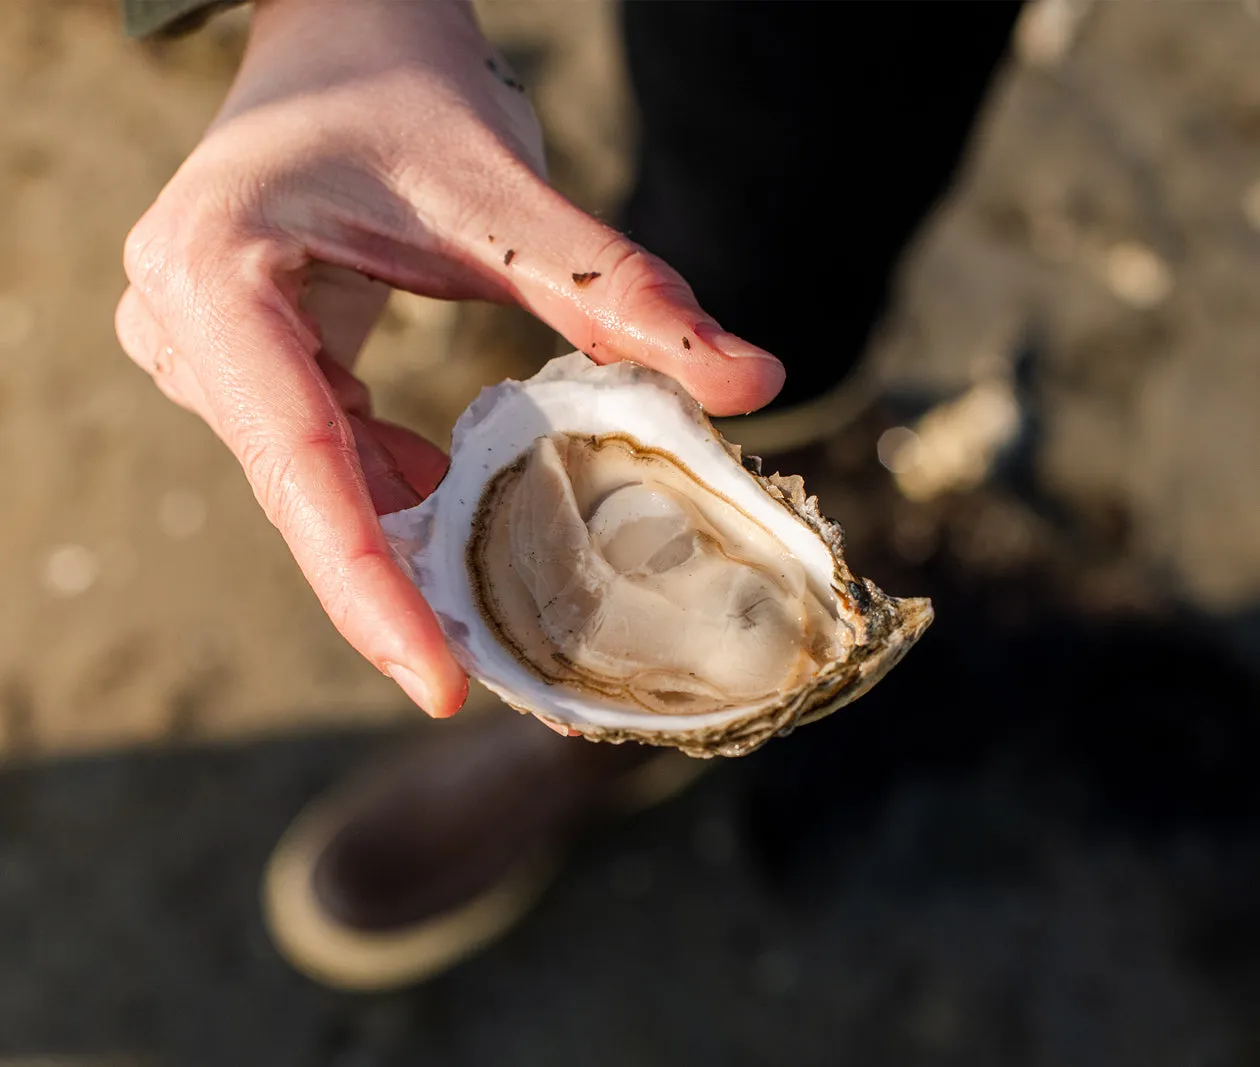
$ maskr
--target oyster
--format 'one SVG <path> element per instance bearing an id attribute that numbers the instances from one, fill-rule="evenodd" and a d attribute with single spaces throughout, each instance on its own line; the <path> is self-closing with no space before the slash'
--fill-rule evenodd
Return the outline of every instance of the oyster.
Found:
<path id="1" fill-rule="evenodd" d="M 902 657 L 933 619 L 928 600 L 893 598 L 851 573 L 844 560 L 842 528 L 821 515 L 798 477 L 764 476 L 713 428 L 697 403 L 672 378 L 632 363 L 597 364 L 578 352 L 552 361 L 527 382 L 508 381 L 482 392 L 455 425 L 450 469 L 436 492 L 415 508 L 383 517 L 384 532 L 437 615 L 452 651 L 465 669 L 513 707 L 594 739 L 672 745 L 693 756 L 742 755 L 779 733 L 820 717 L 867 691 Z"/>

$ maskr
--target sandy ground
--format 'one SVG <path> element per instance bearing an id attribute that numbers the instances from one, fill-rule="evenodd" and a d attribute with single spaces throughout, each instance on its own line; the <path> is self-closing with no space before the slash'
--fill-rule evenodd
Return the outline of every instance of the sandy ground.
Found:
<path id="1" fill-rule="evenodd" d="M 1260 955 L 1254 695 L 1244 672 L 1260 662 L 1260 301 L 1260 23 L 1245 5 L 1041 5 L 996 87 L 959 186 L 911 250 L 887 324 L 868 355 L 871 375 L 906 425 L 976 388 L 1015 398 L 1021 432 L 1005 461 L 980 468 L 976 489 L 913 501 L 884 488 L 885 518 L 867 533 L 892 548 L 891 571 L 1013 586 L 996 613 L 1020 632 L 1009 649 L 960 662 L 949 639 L 923 653 L 924 694 L 913 676 L 849 721 L 817 727 L 817 756 L 792 745 L 714 776 L 681 803 L 587 846 L 537 917 L 499 949 L 419 992 L 387 998 L 337 998 L 294 977 L 269 949 L 256 912 L 255 883 L 266 851 L 301 803 L 374 746 L 377 728 L 413 718 L 394 688 L 345 646 L 321 614 L 227 455 L 196 420 L 169 405 L 119 351 L 111 333 L 122 238 L 209 121 L 239 53 L 245 21 L 232 15 L 180 44 L 143 47 L 121 39 L 110 4 L 3 0 L 0 77 L 0 456 L 0 757 L 12 765 L 0 778 L 0 1053 L 188 1064 L 903 1064 L 1239 1065 L 1260 1062 Z M 497 0 L 483 16 L 533 90 L 551 142 L 555 181 L 584 206 L 606 212 L 625 188 L 631 120 L 606 5 Z M 479 386 L 552 355 L 555 338 L 519 313 L 398 298 L 364 358 L 383 411 L 440 439 Z M 956 728 L 940 727 L 934 698 L 954 684 L 968 696 Z M 841 443 L 833 472 L 839 502 L 859 493 Z M 1064 636 L 1058 618 L 1121 629 L 1122 637 Z M 1231 651 L 1232 662 L 1184 643 L 1174 622 Z M 1059 688 L 1079 710 L 1055 719 L 1038 695 Z M 1030 573 L 1053 590 L 1047 601 L 1026 594 Z M 1114 707 L 1087 697 L 1130 687 Z"/>
<path id="2" fill-rule="evenodd" d="M 975 153 L 950 205 L 927 229 L 909 265 L 886 338 L 872 356 L 885 384 L 951 394 L 1002 374 L 1015 351 L 1030 359 L 1022 403 L 1036 428 L 1026 471 L 1038 492 L 1066 506 L 1083 546 L 1139 563 L 1147 576 L 1184 605 L 1232 623 L 1232 635 L 1245 642 L 1260 594 L 1260 426 L 1253 414 L 1260 389 L 1260 362 L 1255 359 L 1260 309 L 1253 295 L 1260 258 L 1260 72 L 1255 65 L 1260 26 L 1244 7 L 1224 4 L 1191 8 L 1165 5 L 1137 11 L 1110 4 L 1089 9 L 1070 57 L 1057 64 L 1031 62 L 1049 46 L 1026 34 L 1023 64 L 1007 73 L 976 136 Z M 1045 4 L 1047 13 L 1082 6 Z M 1260 652 L 1252 634 L 1247 659 Z"/>

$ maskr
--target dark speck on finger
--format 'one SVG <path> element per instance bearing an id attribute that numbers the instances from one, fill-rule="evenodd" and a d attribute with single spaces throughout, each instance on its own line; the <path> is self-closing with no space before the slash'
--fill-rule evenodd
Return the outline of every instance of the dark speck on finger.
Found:
<path id="1" fill-rule="evenodd" d="M 510 266 L 516 254 L 514 249 L 510 249 L 505 253 L 503 261 L 505 266 Z"/>
<path id="2" fill-rule="evenodd" d="M 690 340 L 685 335 L 682 339 L 682 344 L 685 349 L 690 350 L 691 346 Z"/>

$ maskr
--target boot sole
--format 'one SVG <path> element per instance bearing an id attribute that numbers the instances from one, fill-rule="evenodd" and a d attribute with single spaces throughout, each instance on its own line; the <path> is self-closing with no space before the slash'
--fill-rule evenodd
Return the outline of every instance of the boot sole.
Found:
<path id="1" fill-rule="evenodd" d="M 504 936 L 525 917 L 559 873 L 564 849 L 556 840 L 542 844 L 491 887 L 459 907 L 416 924 L 387 931 L 363 931 L 340 922 L 320 904 L 312 876 L 318 859 L 340 826 L 341 797 L 316 802 L 298 817 L 280 840 L 267 863 L 260 890 L 263 919 L 276 950 L 296 971 L 327 987 L 348 992 L 382 992 L 418 984 L 452 968 Z M 708 763 L 667 751 L 626 776 L 610 793 L 610 812 L 625 817 L 652 808 L 677 796 L 703 773 Z"/>

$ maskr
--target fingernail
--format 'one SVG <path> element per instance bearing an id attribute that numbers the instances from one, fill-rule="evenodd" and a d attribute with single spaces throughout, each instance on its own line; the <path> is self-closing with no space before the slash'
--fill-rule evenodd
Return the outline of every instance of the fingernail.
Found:
<path id="1" fill-rule="evenodd" d="M 734 334 L 724 331 L 715 324 L 699 323 L 693 329 L 698 338 L 729 357 L 734 359 L 755 358 L 772 360 L 778 362 L 777 358 L 770 353 L 740 338 Z"/>
<path id="2" fill-rule="evenodd" d="M 418 675 L 407 667 L 397 664 L 385 664 L 386 672 L 416 705 L 434 718 L 432 695 L 425 681 Z"/>

